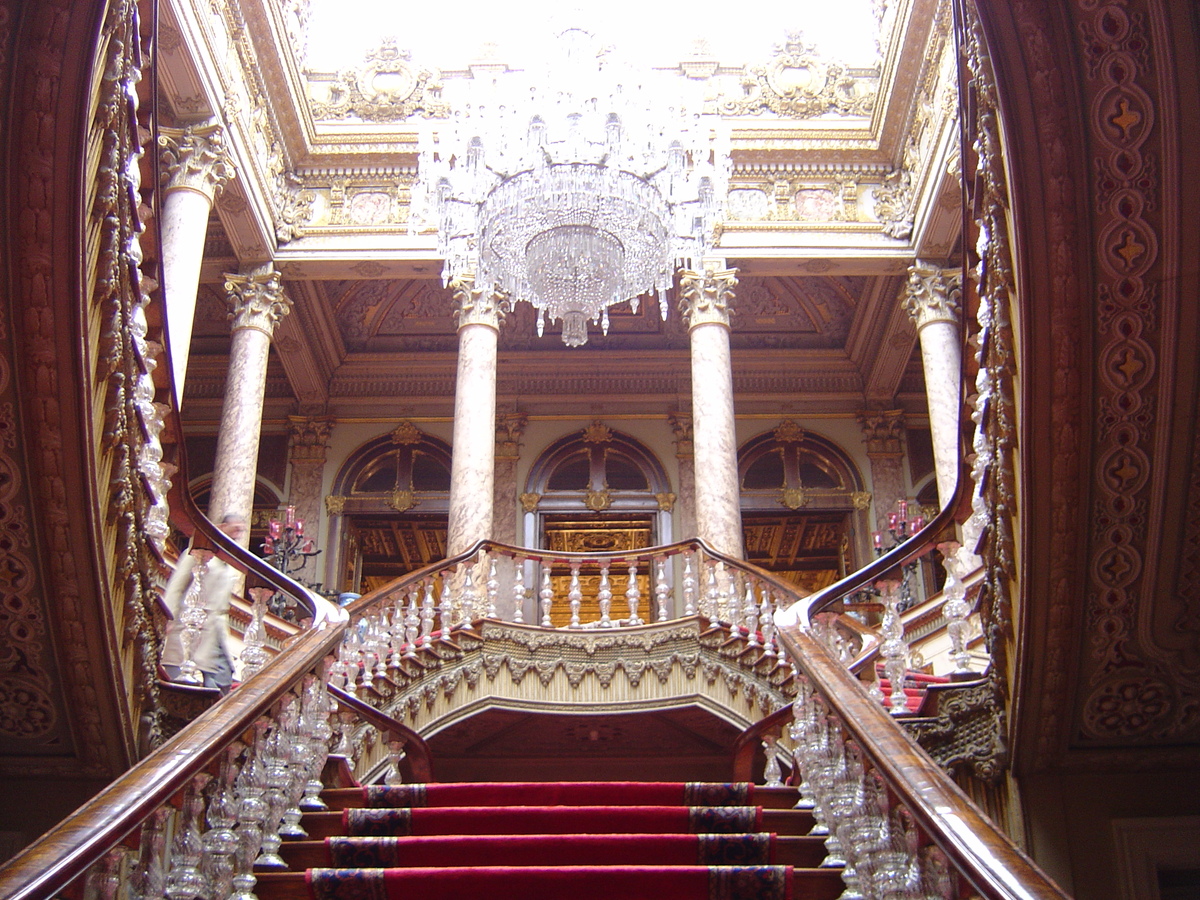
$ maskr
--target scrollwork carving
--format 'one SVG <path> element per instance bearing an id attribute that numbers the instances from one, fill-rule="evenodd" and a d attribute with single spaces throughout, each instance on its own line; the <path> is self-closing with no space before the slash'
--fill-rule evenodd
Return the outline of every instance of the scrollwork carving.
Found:
<path id="1" fill-rule="evenodd" d="M 314 120 L 323 121 L 354 119 L 365 122 L 398 122 L 417 114 L 426 118 L 443 118 L 449 115 L 449 106 L 439 98 L 441 86 L 433 72 L 412 65 L 410 51 L 399 49 L 395 38 L 386 38 L 378 48 L 368 54 L 362 67 L 341 72 L 328 89 L 328 99 L 311 102 L 310 107 Z"/>

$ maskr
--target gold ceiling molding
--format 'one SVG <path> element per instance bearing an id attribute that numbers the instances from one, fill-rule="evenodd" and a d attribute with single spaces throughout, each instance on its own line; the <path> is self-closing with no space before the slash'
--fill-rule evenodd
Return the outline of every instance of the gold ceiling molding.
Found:
<path id="1" fill-rule="evenodd" d="M 447 118 L 450 113 L 450 106 L 440 98 L 442 84 L 434 72 L 411 64 L 411 51 L 398 49 L 396 37 L 386 37 L 378 47 L 368 53 L 360 67 L 340 71 L 331 79 L 322 78 L 318 73 L 307 73 L 310 112 L 316 121 L 336 121 L 352 119 L 364 122 L 399 122 L 416 115 L 426 118 Z"/>

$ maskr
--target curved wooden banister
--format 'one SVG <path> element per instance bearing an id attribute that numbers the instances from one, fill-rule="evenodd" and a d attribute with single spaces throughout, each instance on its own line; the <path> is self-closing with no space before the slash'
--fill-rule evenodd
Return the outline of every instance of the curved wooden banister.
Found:
<path id="1" fill-rule="evenodd" d="M 871 760 L 929 838 L 944 852 L 954 867 L 984 900 L 1069 900 L 1068 896 L 983 814 L 925 752 L 896 723 L 886 710 L 868 697 L 855 678 L 812 635 L 793 625 L 780 629 L 781 643 L 821 692 L 830 709 L 840 717 L 842 728 L 870 753 Z"/>
<path id="2" fill-rule="evenodd" d="M 243 734 L 307 673 L 313 671 L 340 639 L 343 625 L 308 632 L 299 636 L 286 653 L 277 656 L 258 674 L 209 709 L 69 817 L 16 856 L 0 870 L 0 895 L 8 900 L 33 900 L 53 896 L 100 859 L 109 849 L 186 785 L 191 778 L 209 765 L 229 744 Z"/>
<path id="3" fill-rule="evenodd" d="M 404 740 L 406 757 L 412 780 L 418 783 L 430 783 L 434 781 L 432 773 L 432 754 L 424 738 L 412 728 L 335 685 L 328 685 L 327 689 L 332 697 L 343 707 L 353 712 L 363 719 L 382 731 L 391 731 Z"/>

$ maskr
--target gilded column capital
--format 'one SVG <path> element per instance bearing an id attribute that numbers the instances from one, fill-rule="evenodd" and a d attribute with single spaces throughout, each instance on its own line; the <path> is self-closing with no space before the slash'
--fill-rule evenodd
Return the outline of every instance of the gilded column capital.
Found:
<path id="1" fill-rule="evenodd" d="M 316 417 L 289 415 L 287 424 L 289 435 L 289 458 L 292 463 L 306 463 L 321 464 L 325 462 L 328 442 L 334 423 L 333 417 Z"/>
<path id="2" fill-rule="evenodd" d="M 893 456 L 898 457 L 903 454 L 902 441 L 905 424 L 904 410 L 865 410 L 858 414 L 857 418 L 862 427 L 869 457 Z"/>
<path id="3" fill-rule="evenodd" d="M 486 292 L 475 287 L 475 275 L 465 274 L 452 279 L 449 285 L 454 303 L 454 315 L 459 329 L 467 325 L 478 324 L 490 327 L 498 331 L 509 308 L 509 294 L 498 289 Z"/>
<path id="4" fill-rule="evenodd" d="M 291 309 L 292 303 L 283 290 L 280 274 L 271 263 L 250 268 L 240 273 L 226 273 L 224 282 L 232 332 L 248 328 L 259 330 L 272 338 L 276 326 Z"/>
<path id="5" fill-rule="evenodd" d="M 909 277 L 902 304 L 919 331 L 929 324 L 940 321 L 958 325 L 960 321 L 961 301 L 961 270 L 944 268 L 928 261 L 917 260 L 909 269 Z"/>
<path id="6" fill-rule="evenodd" d="M 729 327 L 737 280 L 737 270 L 720 268 L 715 265 L 706 265 L 703 272 L 685 270 L 680 273 L 680 292 L 679 309 L 689 330 L 703 324 L 718 324 Z"/>
<path id="7" fill-rule="evenodd" d="M 223 127 L 214 120 L 181 128 L 161 128 L 158 139 L 163 165 L 162 185 L 165 192 L 181 189 L 190 189 L 205 195 L 211 204 L 226 183 L 236 175 L 237 169 L 225 144 Z"/>

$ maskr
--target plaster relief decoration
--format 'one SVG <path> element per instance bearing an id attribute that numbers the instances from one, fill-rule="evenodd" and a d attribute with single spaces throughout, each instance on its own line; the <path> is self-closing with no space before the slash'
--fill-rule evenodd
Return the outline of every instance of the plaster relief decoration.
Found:
<path id="1" fill-rule="evenodd" d="M 449 106 L 440 98 L 441 84 L 433 71 L 412 64 L 411 51 L 399 49 L 395 38 L 388 37 L 376 49 L 368 53 L 362 65 L 357 68 L 344 70 L 332 76 L 311 72 L 307 74 L 310 96 L 310 110 L 315 121 L 400 122 L 414 115 L 442 118 L 449 116 Z"/>
<path id="2" fill-rule="evenodd" d="M 787 118 L 812 118 L 832 113 L 844 116 L 869 116 L 874 108 L 879 77 L 879 68 L 861 70 L 823 59 L 814 45 L 805 43 L 802 32 L 791 32 L 783 43 L 775 48 L 775 57 L 765 65 L 746 68 L 741 85 L 745 96 L 725 100 L 720 107 L 723 114 L 730 115 L 757 115 L 767 112 Z"/>

